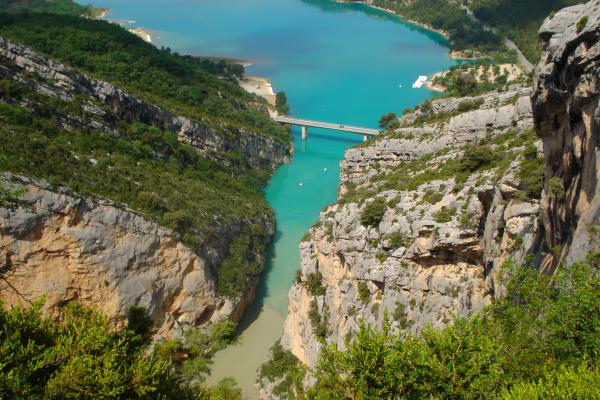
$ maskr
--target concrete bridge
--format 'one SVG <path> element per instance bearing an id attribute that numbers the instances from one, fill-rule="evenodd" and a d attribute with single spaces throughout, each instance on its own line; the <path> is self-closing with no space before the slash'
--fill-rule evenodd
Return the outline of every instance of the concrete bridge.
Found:
<path id="1" fill-rule="evenodd" d="M 305 140 L 308 136 L 308 127 L 321 128 L 347 132 L 362 135 L 364 140 L 368 140 L 369 136 L 375 136 L 380 133 L 378 130 L 374 129 L 351 126 L 302 119 L 293 118 L 285 116 L 275 116 L 273 119 L 278 122 L 286 124 L 301 126 L 302 132 L 302 139 Z"/>

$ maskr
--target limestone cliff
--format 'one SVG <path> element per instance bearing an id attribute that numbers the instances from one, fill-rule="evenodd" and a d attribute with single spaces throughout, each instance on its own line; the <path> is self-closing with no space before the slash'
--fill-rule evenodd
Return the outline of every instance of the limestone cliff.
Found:
<path id="1" fill-rule="evenodd" d="M 236 240 L 250 231 L 256 231 L 256 243 L 249 244 L 238 263 L 248 261 L 259 266 L 264 262 L 264 250 L 274 231 L 274 222 L 270 213 L 251 218 L 242 216 L 226 218 L 208 213 L 205 217 L 211 221 L 211 237 L 203 236 L 193 251 L 184 245 L 182 235 L 161 227 L 123 205 L 99 198 L 83 197 L 73 191 L 20 176 L 13 184 L 27 189 L 22 206 L 15 211 L 0 208 L 1 278 L 7 277 L 0 289 L 0 300 L 9 305 L 38 299 L 42 295 L 48 295 L 45 307 L 51 314 L 58 315 L 61 306 L 73 299 L 100 308 L 118 322 L 132 305 L 144 306 L 158 323 L 160 336 L 178 335 L 183 328 L 226 318 L 239 321 L 245 308 L 254 296 L 257 277 L 246 278 L 244 293 L 226 299 L 217 296 L 215 273 L 231 253 Z M 120 127 L 129 122 L 139 122 L 176 133 L 181 142 L 191 144 L 194 149 L 229 170 L 229 154 L 243 155 L 242 173 L 255 169 L 262 177 L 289 158 L 292 146 L 267 135 L 226 126 L 217 127 L 176 115 L 139 99 L 110 83 L 98 80 L 55 62 L 27 48 L 0 38 L 0 100 L 31 110 L 33 116 L 40 115 L 47 104 L 56 98 L 69 107 L 53 108 L 51 118 L 60 130 L 111 133 L 118 137 Z M 8 82 L 19 84 L 15 95 L 11 91 Z M 249 103 L 247 107 L 261 106 Z"/>
<path id="2" fill-rule="evenodd" d="M 493 93 L 473 99 L 441 99 L 402 118 L 403 127 L 365 145 L 347 151 L 341 170 L 342 185 L 338 202 L 324 211 L 317 226 L 310 231 L 310 239 L 300 244 L 302 258 L 301 273 L 289 293 L 289 311 L 282 343 L 304 363 L 313 366 L 318 358 L 321 345 L 319 338 L 340 345 L 358 329 L 360 320 L 380 326 L 386 312 L 393 321 L 393 329 L 401 333 L 418 333 L 428 322 L 438 327 L 448 324 L 455 315 L 470 315 L 491 301 L 497 288 L 496 268 L 511 255 L 522 261 L 527 252 L 533 251 L 538 233 L 538 199 L 522 195 L 523 184 L 519 178 L 521 161 L 527 157 L 541 161 L 535 138 L 528 89 L 518 88 L 506 93 Z M 472 105 L 470 111 L 458 112 L 459 104 L 467 101 Z M 369 215 L 377 212 L 377 203 L 380 215 L 369 221 Z M 409 126 L 421 117 L 419 127 Z"/>
<path id="3" fill-rule="evenodd" d="M 338 202 L 322 212 L 318 223 L 300 245 L 302 267 L 289 294 L 289 311 L 281 344 L 306 364 L 315 366 L 323 341 L 344 347 L 344 338 L 351 339 L 361 320 L 380 327 L 385 311 L 392 320 L 392 328 L 400 334 L 417 333 L 428 323 L 440 327 L 452 321 L 454 315 L 468 316 L 490 302 L 502 289 L 498 267 L 508 260 L 537 264 L 542 272 L 551 272 L 562 262 L 571 263 L 600 248 L 600 198 L 598 194 L 600 126 L 599 94 L 600 46 L 600 1 L 595 0 L 583 5 L 568 8 L 546 20 L 540 31 L 544 52 L 536 71 L 533 89 L 515 87 L 504 93 L 492 93 L 476 98 L 435 100 L 400 118 L 401 128 L 347 152 L 341 166 L 341 187 Z"/>
<path id="4" fill-rule="evenodd" d="M 148 220 L 131 210 L 117 206 L 108 200 L 80 198 L 66 188 L 55 189 L 43 182 L 9 175 L 14 187 L 27 189 L 17 210 L 0 209 L 0 256 L 6 269 L 0 282 L 0 297 L 6 305 L 23 304 L 46 295 L 44 307 L 50 314 L 59 316 L 61 307 L 70 301 L 75 300 L 98 308 L 120 325 L 130 305 L 142 305 L 157 322 L 159 336 L 179 335 L 185 326 L 194 326 L 231 317 L 239 320 L 246 299 L 220 299 L 216 293 L 215 279 L 211 272 L 209 259 L 215 255 L 195 253 L 181 243 L 178 235 Z M 220 233 L 223 237 L 233 237 L 236 233 L 232 226 L 222 226 Z"/>
<path id="5" fill-rule="evenodd" d="M 545 195 L 542 205 L 544 220 L 544 245 L 549 252 L 541 268 L 551 271 L 561 262 L 570 263 L 579 260 L 590 251 L 600 251 L 600 186 L 600 79 L 600 0 L 562 10 L 553 17 L 546 20 L 539 31 L 543 44 L 543 54 L 536 70 L 537 76 L 532 97 L 536 128 L 543 140 L 546 159 L 546 176 Z"/>

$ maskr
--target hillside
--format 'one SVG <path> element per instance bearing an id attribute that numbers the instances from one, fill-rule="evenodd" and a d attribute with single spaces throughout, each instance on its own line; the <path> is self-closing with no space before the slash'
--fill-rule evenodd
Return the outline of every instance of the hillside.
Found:
<path id="1" fill-rule="evenodd" d="M 499 62 L 505 62 L 514 57 L 504 43 L 504 38 L 509 38 L 514 41 L 530 62 L 537 62 L 541 53 L 541 49 L 538 42 L 537 31 L 546 17 L 551 13 L 568 6 L 584 3 L 584 0 L 536 0 L 532 1 L 510 0 L 470 0 L 463 2 L 458 2 L 446 0 L 374 0 L 369 2 L 376 6 L 391 10 L 407 18 L 447 32 L 454 49 L 459 50 L 474 50 L 490 56 Z M 471 11 L 476 18 L 472 18 Z"/>
<path id="2" fill-rule="evenodd" d="M 318 221 L 300 243 L 301 265 L 288 297 L 288 314 L 281 342 L 273 350 L 271 360 L 262 366 L 260 381 L 264 398 L 285 398 L 288 393 L 306 399 L 397 398 L 599 398 L 600 390 L 596 382 L 600 341 L 598 297 L 598 222 L 600 218 L 598 186 L 598 44 L 600 40 L 600 4 L 597 0 L 562 10 L 546 20 L 540 30 L 543 52 L 532 89 L 524 85 L 471 97 L 436 99 L 421 105 L 392 123 L 385 134 L 347 151 L 341 165 L 341 186 L 337 202 L 323 210 Z"/>
<path id="3" fill-rule="evenodd" d="M 66 15 L 29 13 L 21 15 L 1 13 L 0 18 L 0 149 L 4 189 L 13 188 L 20 192 L 19 209 L 1 209 L 3 274 L 9 274 L 2 291 L 2 299 L 8 305 L 35 300 L 46 294 L 44 309 L 57 317 L 67 301 L 76 300 L 97 306 L 119 325 L 129 306 L 142 306 L 152 315 L 159 336 L 181 335 L 190 327 L 229 318 L 238 321 L 252 297 L 264 260 L 265 250 L 274 231 L 274 216 L 260 191 L 275 167 L 289 160 L 291 147 L 289 131 L 269 119 L 266 102 L 243 91 L 236 83 L 242 68 L 223 62 L 202 60 L 153 47 L 120 27 L 106 22 Z"/>

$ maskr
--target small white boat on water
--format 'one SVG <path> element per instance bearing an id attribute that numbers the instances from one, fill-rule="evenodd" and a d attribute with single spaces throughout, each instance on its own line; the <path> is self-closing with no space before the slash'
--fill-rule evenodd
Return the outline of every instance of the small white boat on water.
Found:
<path id="1" fill-rule="evenodd" d="M 422 87 L 424 85 L 428 78 L 427 76 L 419 76 L 412 86 L 412 87 L 417 89 Z"/>

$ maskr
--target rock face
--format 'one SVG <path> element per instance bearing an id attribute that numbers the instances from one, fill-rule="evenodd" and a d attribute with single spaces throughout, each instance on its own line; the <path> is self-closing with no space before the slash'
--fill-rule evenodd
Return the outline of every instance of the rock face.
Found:
<path id="1" fill-rule="evenodd" d="M 535 147 L 537 139 L 532 131 L 533 124 L 528 89 L 520 88 L 504 93 L 493 93 L 482 97 L 475 109 L 459 113 L 458 106 L 465 99 L 446 99 L 434 101 L 428 119 L 417 127 L 406 126 L 377 140 L 347 151 L 341 170 L 342 185 L 338 202 L 321 213 L 319 225 L 311 230 L 309 240 L 301 244 L 301 271 L 289 294 L 289 307 L 282 344 L 307 365 L 314 366 L 320 354 L 321 340 L 343 347 L 345 338 L 352 338 L 362 320 L 371 325 L 381 326 L 385 312 L 392 320 L 392 329 L 401 334 L 418 334 L 428 322 L 440 328 L 451 322 L 455 315 L 468 316 L 490 302 L 502 286 L 497 280 L 498 266 L 511 257 L 521 262 L 527 253 L 537 251 L 539 200 L 523 198 L 523 185 L 517 176 L 526 148 L 534 148 L 533 157 L 542 157 Z M 502 154 L 487 168 L 472 168 L 460 178 L 441 171 L 466 156 L 466 146 L 491 142 L 483 151 Z M 373 223 L 364 220 L 367 210 L 377 202 L 382 203 L 382 212 Z M 413 124 L 419 115 L 406 115 Z"/>
<path id="2" fill-rule="evenodd" d="M 16 72 L 9 68 L 0 66 L 0 78 L 15 80 L 25 84 L 37 92 L 67 101 L 77 96 L 90 99 L 85 108 L 91 118 L 89 122 L 62 116 L 65 129 L 88 127 L 111 131 L 116 120 L 137 121 L 177 133 L 181 142 L 188 143 L 204 155 L 227 165 L 229 161 L 223 155 L 232 152 L 242 153 L 251 167 L 262 169 L 274 169 L 277 165 L 289 161 L 291 146 L 259 133 L 245 130 L 233 130 L 223 125 L 216 129 L 181 116 L 177 116 L 156 106 L 147 103 L 127 93 L 110 83 L 91 78 L 61 64 L 56 63 L 25 47 L 0 38 L 0 58 L 15 65 L 18 69 L 22 69 L 24 73 Z M 253 104 L 247 104 L 246 107 L 258 107 Z M 268 113 L 264 107 L 263 112 Z"/>
<path id="3" fill-rule="evenodd" d="M 401 128 L 347 152 L 342 164 L 340 198 L 321 214 L 319 224 L 311 229 L 309 239 L 301 244 L 302 268 L 289 294 L 289 309 L 282 344 L 305 364 L 315 366 L 323 341 L 344 347 L 344 337 L 351 339 L 361 320 L 380 327 L 385 309 L 392 320 L 392 328 L 401 334 L 417 333 L 428 323 L 441 328 L 456 315 L 469 316 L 502 292 L 499 266 L 507 260 L 536 262 L 542 272 L 553 272 L 560 263 L 569 264 L 584 259 L 589 252 L 600 252 L 600 151 L 600 0 L 563 10 L 545 21 L 540 30 L 544 53 L 535 73 L 533 90 L 523 88 L 485 95 L 477 99 L 438 99 L 399 119 Z M 463 169 L 477 159 L 485 159 L 484 153 L 499 154 L 493 166 Z M 520 133 L 533 127 L 541 141 L 528 140 Z M 488 142 L 476 158 L 472 144 Z M 457 161 L 461 167 L 452 169 Z"/>
<path id="4" fill-rule="evenodd" d="M 547 249 L 556 249 L 547 255 L 542 267 L 550 272 L 561 262 L 571 263 L 581 259 L 590 251 L 600 251 L 600 185 L 600 99 L 600 1 L 595 1 L 564 9 L 551 18 L 546 20 L 540 29 L 540 34 L 543 44 L 543 54 L 536 70 L 537 74 L 532 99 L 537 131 L 543 140 L 546 159 L 546 195 L 542 203 L 545 230 L 544 245 Z"/>
<path id="5" fill-rule="evenodd" d="M 197 254 L 185 246 L 177 234 L 154 223 L 128 209 L 109 201 L 78 197 L 67 188 L 56 189 L 42 182 L 16 176 L 15 186 L 26 188 L 25 207 L 14 211 L 0 208 L 0 251 L 2 275 L 8 277 L 6 281 L 0 281 L 0 300 L 9 305 L 21 303 L 47 295 L 45 307 L 51 314 L 59 316 L 60 307 L 72 300 L 95 306 L 119 323 L 131 305 L 143 305 L 158 324 L 160 336 L 180 335 L 183 329 L 227 318 L 239 322 L 245 308 L 254 297 L 256 278 L 249 278 L 246 292 L 235 298 L 222 298 L 217 295 L 215 278 L 212 273 L 226 260 L 234 240 L 255 225 L 264 233 L 261 245 L 248 249 L 247 259 L 262 265 L 264 256 L 262 248 L 274 233 L 273 221 L 268 214 L 261 220 L 234 218 L 225 220 L 213 219 L 214 238 L 205 242 Z M 228 153 L 245 159 L 244 172 L 254 168 L 263 174 L 289 159 L 291 146 L 272 137 L 225 126 L 192 121 L 145 102 L 109 83 L 92 78 L 46 58 L 29 49 L 0 38 L 0 79 L 14 81 L 37 93 L 63 100 L 80 107 L 73 116 L 59 110 L 53 118 L 65 130 L 99 130 L 118 134 L 119 121 L 139 122 L 175 132 L 181 142 L 188 143 L 197 151 L 223 165 L 229 166 Z M 2 101 L 15 102 L 36 113 L 36 96 L 11 96 L 10 91 L 2 92 Z M 257 108 L 260 104 L 246 104 Z"/>
<path id="6" fill-rule="evenodd" d="M 158 334 L 166 337 L 180 334 L 185 326 L 196 326 L 230 317 L 243 299 L 232 300 L 219 298 L 216 294 L 214 278 L 209 268 L 206 255 L 198 255 L 182 244 L 173 232 L 145 219 L 130 210 L 117 207 L 109 201 L 76 198 L 66 189 L 53 190 L 43 182 L 12 176 L 15 187 L 27 189 L 22 199 L 24 206 L 12 211 L 0 208 L 0 256 L 9 271 L 0 285 L 1 300 L 7 305 L 22 304 L 46 294 L 45 310 L 58 317 L 60 308 L 70 301 L 75 300 L 96 307 L 121 324 L 130 305 L 144 306 L 159 325 Z"/>

